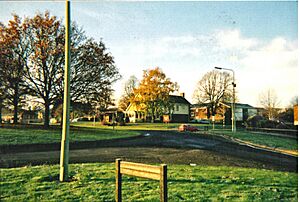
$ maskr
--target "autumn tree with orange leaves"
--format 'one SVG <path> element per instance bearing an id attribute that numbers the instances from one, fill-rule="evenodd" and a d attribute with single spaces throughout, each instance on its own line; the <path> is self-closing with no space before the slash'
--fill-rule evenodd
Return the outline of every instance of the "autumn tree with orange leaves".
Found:
<path id="1" fill-rule="evenodd" d="M 25 96 L 28 92 L 26 88 L 25 77 L 25 68 L 26 60 L 28 59 L 31 52 L 29 41 L 27 35 L 28 27 L 24 24 L 21 23 L 21 19 L 16 15 L 13 15 L 13 19 L 9 21 L 8 26 L 4 26 L 4 24 L 0 23 L 0 75 L 1 79 L 0 83 L 1 87 L 0 104 L 0 112 L 5 101 L 7 102 L 7 105 L 12 105 L 13 107 L 14 115 L 13 122 L 17 124 L 18 118 L 18 114 L 19 108 L 24 100 Z"/>
<path id="2" fill-rule="evenodd" d="M 141 107 L 140 110 L 144 112 L 146 116 L 151 117 L 151 122 L 154 122 L 155 118 L 159 117 L 164 114 L 165 109 L 169 108 L 170 103 L 169 102 L 169 95 L 174 92 L 178 90 L 178 86 L 176 82 L 175 83 L 170 80 L 170 78 L 167 78 L 165 74 L 159 67 L 152 69 L 148 70 L 144 70 L 143 77 L 138 87 L 134 89 L 134 93 L 132 97 L 131 102 L 136 105 Z"/>
<path id="3" fill-rule="evenodd" d="M 17 96 L 20 101 L 21 95 L 21 87 L 25 87 L 24 95 L 29 95 L 35 98 L 44 105 L 44 126 L 49 128 L 50 110 L 54 110 L 59 107 L 62 102 L 64 69 L 64 27 L 59 19 L 52 15 L 48 12 L 36 14 L 33 18 L 25 18 L 22 23 L 18 16 L 14 14 L 14 19 L 9 22 L 8 26 L 0 24 L 1 30 L 0 41 L 1 45 L 0 68 L 1 84 L 8 86 L 9 82 L 10 76 L 15 76 L 11 81 L 18 82 L 19 90 Z M 71 101 L 100 106 L 104 108 L 112 103 L 112 84 L 121 77 L 114 63 L 114 58 L 107 50 L 104 44 L 101 40 L 97 42 L 92 39 L 88 39 L 81 28 L 72 22 L 71 39 Z M 9 97 L 10 88 L 0 88 L 0 112 L 3 104 Z"/>

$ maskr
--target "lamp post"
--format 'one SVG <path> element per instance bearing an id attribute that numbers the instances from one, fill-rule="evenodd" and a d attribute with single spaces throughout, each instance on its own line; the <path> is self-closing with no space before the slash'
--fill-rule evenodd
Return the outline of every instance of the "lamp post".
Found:
<path id="1" fill-rule="evenodd" d="M 235 86 L 236 88 L 235 79 L 235 73 L 233 69 L 224 68 L 220 67 L 215 67 L 215 69 L 222 70 L 224 70 L 231 71 L 233 75 L 233 79 L 232 83 L 233 89 L 233 93 L 231 107 L 232 111 L 231 109 L 232 113 L 232 132 L 234 132 L 235 134 L 236 130 L 236 126 L 235 111 Z"/>

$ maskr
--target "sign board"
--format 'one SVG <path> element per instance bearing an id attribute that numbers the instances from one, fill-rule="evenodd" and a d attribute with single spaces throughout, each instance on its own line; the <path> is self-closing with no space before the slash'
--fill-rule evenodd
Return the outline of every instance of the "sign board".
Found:
<path id="1" fill-rule="evenodd" d="M 121 202 L 122 200 L 122 175 L 128 175 L 133 176 L 150 179 L 157 180 L 161 181 L 160 182 L 160 201 L 165 202 L 167 201 L 167 165 L 163 164 L 160 166 L 156 166 L 138 163 L 137 163 L 122 161 L 120 159 L 116 159 L 116 200 L 117 202 Z"/>
<path id="2" fill-rule="evenodd" d="M 168 115 L 163 115 L 163 122 L 165 123 L 169 123 L 170 121 L 170 116 Z"/>

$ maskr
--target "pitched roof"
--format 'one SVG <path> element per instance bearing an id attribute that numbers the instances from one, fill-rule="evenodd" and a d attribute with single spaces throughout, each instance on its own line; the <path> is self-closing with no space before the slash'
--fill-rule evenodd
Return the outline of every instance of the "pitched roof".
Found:
<path id="1" fill-rule="evenodd" d="M 183 96 L 169 95 L 169 99 L 171 103 L 178 103 L 190 105 L 192 104 L 188 103 L 190 102 L 186 100 Z"/>

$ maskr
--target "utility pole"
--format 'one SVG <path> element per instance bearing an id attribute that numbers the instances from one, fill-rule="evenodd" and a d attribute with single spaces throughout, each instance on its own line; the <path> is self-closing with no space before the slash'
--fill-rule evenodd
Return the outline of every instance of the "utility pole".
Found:
<path id="1" fill-rule="evenodd" d="M 70 29 L 70 1 L 66 0 L 66 11 L 65 16 L 66 20 L 65 35 L 65 62 L 64 83 L 64 90 L 63 111 L 63 118 L 62 135 L 61 146 L 60 167 L 60 178 L 59 178 L 61 182 L 67 181 L 69 176 L 68 175 L 69 152 L 69 138 L 70 116 Z"/>

